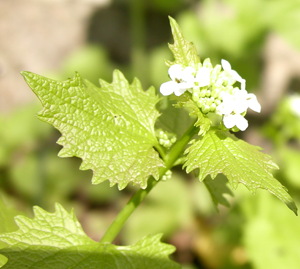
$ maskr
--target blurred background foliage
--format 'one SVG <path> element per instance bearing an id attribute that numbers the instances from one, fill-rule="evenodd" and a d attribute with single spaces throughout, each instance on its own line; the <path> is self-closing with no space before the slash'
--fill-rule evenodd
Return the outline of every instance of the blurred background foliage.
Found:
<path id="1" fill-rule="evenodd" d="M 105 183 L 98 185 L 90 185 L 91 171 L 79 171 L 80 160 L 75 158 L 63 159 L 56 157 L 60 147 L 54 143 L 60 136 L 53 128 L 39 121 L 35 114 L 41 109 L 18 73 L 25 69 L 61 80 L 73 75 L 75 71 L 97 85 L 99 78 L 110 81 L 113 68 L 121 69 L 131 81 L 136 75 L 146 88 L 153 84 L 158 90 L 160 84 L 168 79 L 165 61 L 172 59 L 166 43 L 172 42 L 168 19 L 168 15 L 174 16 L 181 27 L 186 39 L 194 42 L 202 60 L 209 56 L 215 65 L 223 58 L 229 60 L 234 68 L 246 79 L 248 91 L 256 93 L 263 109 L 260 115 L 249 114 L 250 127 L 246 132 L 237 134 L 251 143 L 263 147 L 266 152 L 272 155 L 281 168 L 275 175 L 285 185 L 299 206 L 300 184 L 300 19 L 300 0 L 166 0 L 162 1 L 130 0 L 109 1 L 97 0 L 65 1 L 31 1 L 13 0 L 0 2 L 0 10 L 6 11 L 0 19 L 0 36 L 6 34 L 11 24 L 15 24 L 10 37 L 0 38 L 0 112 L 0 184 L 1 188 L 0 211 L 0 232 L 10 231 L 16 228 L 11 220 L 8 224 L 3 216 L 14 216 L 20 214 L 31 216 L 33 204 L 51 211 L 55 202 L 59 202 L 69 209 L 74 208 L 77 216 L 88 234 L 95 240 L 99 239 L 107 227 L 135 189 L 131 187 L 121 192 Z M 118 240 L 118 244 L 129 244 L 150 233 L 164 233 L 164 240 L 175 245 L 177 250 L 173 258 L 182 264 L 185 269 L 207 268 L 212 269 L 232 269 L 299 268 L 300 246 L 300 220 L 282 204 L 264 191 L 260 191 L 255 195 L 249 194 L 242 186 L 232 194 L 228 187 L 224 199 L 224 205 L 215 205 L 208 188 L 214 187 L 208 178 L 206 184 L 199 183 L 193 174 L 187 175 L 179 168 L 175 168 L 171 179 L 160 183 L 136 212 L 131 216 Z M 180 136 L 190 121 L 186 112 L 174 109 L 169 101 L 163 98 L 159 105 L 163 113 L 157 125 Z M 37 10 L 33 15 L 25 13 L 29 10 Z M 27 47 L 25 53 L 18 45 Z M 225 183 L 226 179 L 217 177 Z"/>

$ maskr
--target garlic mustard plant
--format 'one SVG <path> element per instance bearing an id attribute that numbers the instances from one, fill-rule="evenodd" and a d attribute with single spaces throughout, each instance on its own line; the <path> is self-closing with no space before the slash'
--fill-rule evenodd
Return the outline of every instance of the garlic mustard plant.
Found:
<path id="1" fill-rule="evenodd" d="M 39 115 L 40 119 L 54 126 L 62 134 L 57 143 L 62 146 L 59 157 L 78 157 L 82 159 L 81 170 L 93 170 L 92 184 L 99 184 L 104 181 L 109 181 L 110 186 L 116 185 L 120 191 L 130 184 L 139 187 L 105 231 L 101 231 L 102 237 L 98 243 L 87 236 L 73 213 L 69 213 L 58 203 L 54 213 L 49 213 L 38 207 L 34 207 L 34 218 L 30 219 L 23 216 L 16 217 L 17 231 L 0 233 L 0 265 L 4 264 L 3 254 L 6 258 L 4 268 L 12 269 L 35 268 L 96 268 L 133 269 L 180 269 L 180 265 L 170 259 L 169 255 L 175 251 L 175 247 L 161 242 L 162 234 L 146 235 L 131 246 L 118 246 L 113 243 L 130 216 L 159 182 L 167 180 L 172 183 L 172 168 L 179 165 L 188 173 L 195 171 L 193 179 L 203 182 L 206 178 L 210 183 L 208 189 L 215 204 L 230 205 L 222 195 L 228 193 L 228 188 L 235 189 L 241 183 L 254 193 L 256 189 L 265 189 L 282 201 L 297 215 L 297 207 L 284 186 L 273 177 L 272 171 L 278 168 L 270 156 L 262 152 L 261 149 L 237 138 L 230 130 L 245 130 L 249 124 L 245 118 L 248 108 L 260 113 L 261 108 L 255 95 L 247 92 L 245 88 L 246 83 L 225 59 L 213 67 L 209 58 L 201 62 L 194 45 L 185 40 L 175 20 L 170 18 L 171 27 L 174 43 L 169 45 L 175 60 L 169 64 L 170 81 L 163 83 L 159 91 L 166 96 L 174 94 L 177 101 L 176 107 L 189 109 L 191 117 L 191 125 L 179 135 L 178 126 L 167 126 L 160 117 L 165 111 L 156 104 L 161 100 L 153 87 L 144 90 L 139 80 L 135 78 L 131 84 L 120 71 L 115 70 L 111 83 L 101 80 L 99 85 L 95 85 L 78 75 L 63 82 L 47 78 L 31 72 L 21 72 L 29 86 L 41 101 L 43 108 Z M 229 180 L 226 186 L 218 180 L 217 174 L 222 174 Z"/>

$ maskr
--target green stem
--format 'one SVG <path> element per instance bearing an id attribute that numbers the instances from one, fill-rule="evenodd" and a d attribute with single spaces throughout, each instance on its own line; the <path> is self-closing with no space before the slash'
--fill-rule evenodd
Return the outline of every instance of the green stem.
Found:
<path id="1" fill-rule="evenodd" d="M 164 148 L 159 144 L 155 145 L 154 147 L 157 151 L 163 160 L 165 160 L 166 153 L 165 152 Z"/>
<path id="2" fill-rule="evenodd" d="M 113 222 L 109 227 L 106 232 L 101 239 L 100 243 L 108 242 L 109 243 L 113 241 L 120 231 L 124 225 L 126 221 L 135 209 L 138 207 L 148 194 L 159 181 L 155 180 L 152 176 L 150 178 L 146 189 L 141 189 L 136 192 L 124 207 L 119 213 L 116 218 Z M 172 168 L 175 162 L 180 156 L 188 143 L 197 132 L 197 128 L 193 124 L 186 132 L 181 138 L 181 139 L 177 141 L 171 149 L 169 153 L 165 157 L 165 166 L 160 170 L 159 177 L 160 179 L 166 172 Z"/>

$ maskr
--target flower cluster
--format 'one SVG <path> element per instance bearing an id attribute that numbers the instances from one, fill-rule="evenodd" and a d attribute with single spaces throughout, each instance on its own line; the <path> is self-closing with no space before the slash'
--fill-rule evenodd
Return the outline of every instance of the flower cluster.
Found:
<path id="1" fill-rule="evenodd" d="M 248 126 L 248 122 L 244 117 L 246 114 L 248 108 L 260 113 L 261 107 L 255 95 L 246 91 L 246 82 L 236 71 L 232 69 L 230 64 L 227 60 L 222 60 L 220 65 L 213 67 L 209 59 L 206 59 L 203 64 L 199 63 L 198 66 L 193 67 L 189 66 L 186 67 L 179 64 L 171 65 L 168 71 L 171 80 L 162 84 L 159 91 L 164 95 L 169 95 L 173 93 L 178 97 L 187 91 L 191 94 L 193 100 L 204 114 L 213 113 L 222 116 L 224 126 L 229 129 L 237 127 L 240 130 L 244 131 Z M 240 82 L 240 88 L 232 86 L 237 82 Z"/>
<path id="2" fill-rule="evenodd" d="M 176 136 L 173 134 L 166 132 L 161 129 L 157 129 L 156 132 L 156 136 L 158 139 L 159 144 L 165 147 L 166 148 L 170 148 L 176 141 Z"/>

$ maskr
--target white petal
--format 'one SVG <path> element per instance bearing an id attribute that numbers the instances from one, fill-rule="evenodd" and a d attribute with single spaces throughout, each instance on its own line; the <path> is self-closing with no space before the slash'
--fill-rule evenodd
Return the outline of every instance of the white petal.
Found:
<path id="1" fill-rule="evenodd" d="M 235 126 L 236 126 L 242 131 L 246 130 L 248 126 L 248 122 L 242 115 L 238 115 L 237 114 L 233 115 L 225 115 L 223 119 L 223 124 L 224 122 L 225 127 L 229 129 L 234 127 Z"/>
<path id="2" fill-rule="evenodd" d="M 187 67 L 185 68 L 184 68 L 181 74 L 181 79 L 187 82 L 192 81 L 194 80 L 194 76 L 196 72 L 196 70 L 192 67 Z"/>
<path id="3" fill-rule="evenodd" d="M 235 115 L 225 115 L 223 119 L 223 124 L 224 122 L 225 127 L 229 129 L 234 127 L 236 124 Z"/>
<path id="4" fill-rule="evenodd" d="M 161 94 L 165 96 L 172 94 L 177 87 L 178 87 L 178 83 L 177 83 L 173 81 L 169 81 L 167 82 L 166 82 L 162 84 L 161 83 L 160 90 Z"/>
<path id="5" fill-rule="evenodd" d="M 248 94 L 246 90 L 242 90 L 235 88 L 237 89 L 234 89 L 232 94 L 231 97 L 230 104 L 227 105 L 231 107 L 233 112 L 234 110 L 235 114 L 240 114 L 244 112 L 248 109 L 248 99 L 247 101 Z M 228 102 L 226 99 L 225 100 Z"/>
<path id="6" fill-rule="evenodd" d="M 195 81 L 198 82 L 200 87 L 202 87 L 206 86 L 210 84 L 210 79 L 211 69 L 207 68 L 203 67 L 205 68 L 200 68 L 197 73 L 196 76 L 196 77 Z"/>
<path id="7" fill-rule="evenodd" d="M 174 90 L 174 94 L 177 96 L 179 96 L 183 94 L 187 89 L 186 88 L 182 88 L 178 87 Z"/>
<path id="8" fill-rule="evenodd" d="M 232 110 L 237 114 L 240 114 L 245 112 L 246 111 L 247 111 L 249 104 L 247 100 L 245 99 L 236 99 L 234 103 L 232 104 L 233 108 Z"/>
<path id="9" fill-rule="evenodd" d="M 178 83 L 178 87 L 179 89 L 183 89 L 186 90 L 194 87 L 194 83 L 192 82 L 180 82 L 182 83 Z"/>
<path id="10" fill-rule="evenodd" d="M 223 114 L 229 114 L 233 112 L 235 107 L 235 101 L 234 97 L 226 92 L 223 92 L 222 97 L 222 102 L 218 107 L 218 108 L 222 113 Z"/>
<path id="11" fill-rule="evenodd" d="M 221 64 L 224 70 L 226 71 L 230 71 L 231 70 L 231 66 L 229 62 L 223 59 L 221 60 Z"/>
<path id="12" fill-rule="evenodd" d="M 245 90 L 246 88 L 246 80 L 244 79 L 243 78 L 241 82 L 240 80 L 241 86 L 241 90 Z"/>
<path id="13" fill-rule="evenodd" d="M 195 68 L 194 68 L 190 66 L 184 68 L 184 72 L 186 72 L 190 74 L 196 73 L 196 72 Z"/>
<path id="14" fill-rule="evenodd" d="M 233 70 L 230 70 L 230 73 L 235 80 L 241 83 L 242 83 L 243 79 L 244 80 L 237 72 L 238 71 Z"/>
<path id="15" fill-rule="evenodd" d="M 235 124 L 241 131 L 245 131 L 247 129 L 248 125 L 248 121 L 241 115 L 233 115 L 236 116 L 235 119 L 236 124 Z"/>
<path id="16" fill-rule="evenodd" d="M 244 98 L 248 98 L 248 93 L 245 89 L 241 89 L 234 92 L 238 94 Z"/>
<path id="17" fill-rule="evenodd" d="M 220 112 L 225 115 L 230 114 L 233 112 L 233 105 L 232 107 L 231 103 L 223 103 L 218 107 Z"/>
<path id="18" fill-rule="evenodd" d="M 221 91 L 220 94 L 221 99 L 224 101 L 228 99 L 229 97 L 230 99 L 232 95 L 227 92 L 223 91 Z"/>
<path id="19" fill-rule="evenodd" d="M 254 111 L 260 113 L 261 111 L 261 106 L 258 101 L 255 95 L 253 94 L 248 94 L 248 107 Z"/>
<path id="20" fill-rule="evenodd" d="M 222 66 L 224 70 L 225 71 L 229 72 L 233 79 L 241 83 L 241 89 L 244 90 L 245 90 L 246 82 L 246 80 L 241 77 L 237 72 L 238 71 L 232 70 L 231 66 L 229 62 L 223 59 L 221 61 Z"/>
<path id="21" fill-rule="evenodd" d="M 180 79 L 182 76 L 183 66 L 179 64 L 177 64 L 170 66 L 170 67 L 168 71 L 169 76 L 173 81 L 177 79 Z"/>

